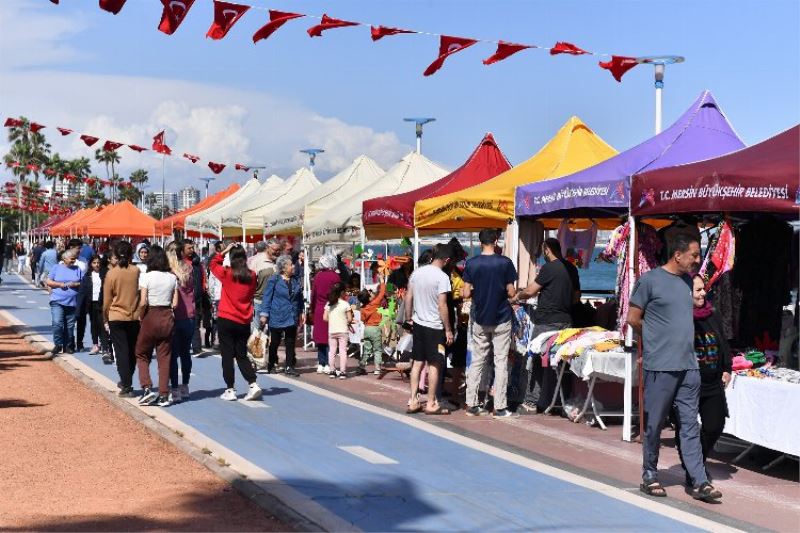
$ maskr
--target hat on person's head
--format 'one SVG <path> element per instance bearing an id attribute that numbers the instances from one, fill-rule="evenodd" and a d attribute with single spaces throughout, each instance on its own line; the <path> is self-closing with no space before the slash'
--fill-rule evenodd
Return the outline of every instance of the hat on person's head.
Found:
<path id="1" fill-rule="evenodd" d="M 335 269 L 337 265 L 337 257 L 332 254 L 328 254 L 322 256 L 319 261 L 322 268 L 329 269 Z"/>

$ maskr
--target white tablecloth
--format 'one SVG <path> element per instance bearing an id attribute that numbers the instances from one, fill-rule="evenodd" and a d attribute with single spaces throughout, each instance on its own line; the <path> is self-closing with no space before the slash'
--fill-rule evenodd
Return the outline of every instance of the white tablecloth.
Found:
<path id="1" fill-rule="evenodd" d="M 627 358 L 635 359 L 635 355 L 620 351 L 600 352 L 592 350 L 586 350 L 583 354 L 571 360 L 570 365 L 571 371 L 584 380 L 588 380 L 594 375 L 604 381 L 610 381 L 622 383 L 625 381 L 625 362 Z M 634 376 L 636 368 L 634 360 L 633 364 Z"/>
<path id="2" fill-rule="evenodd" d="M 800 385 L 769 379 L 763 379 L 734 375 L 733 380 L 726 390 L 726 394 L 729 412 L 724 431 L 741 439 L 767 448 L 795 455 L 800 455 Z"/>

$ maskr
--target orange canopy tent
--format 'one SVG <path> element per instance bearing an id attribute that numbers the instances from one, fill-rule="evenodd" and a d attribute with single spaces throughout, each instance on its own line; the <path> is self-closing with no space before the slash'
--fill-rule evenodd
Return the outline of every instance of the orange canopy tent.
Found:
<path id="1" fill-rule="evenodd" d="M 82 221 L 88 217 L 92 216 L 102 209 L 102 207 L 80 209 L 71 216 L 51 228 L 50 234 L 54 236 L 68 236 L 74 234 L 76 234 Z"/>
<path id="2" fill-rule="evenodd" d="M 134 237 L 154 237 L 156 220 L 140 211 L 130 201 L 124 201 L 119 203 L 108 206 L 93 217 L 80 223 L 81 228 L 84 234 L 101 237 L 121 236 Z"/>
<path id="3" fill-rule="evenodd" d="M 208 208 L 221 201 L 240 189 L 240 184 L 234 183 L 227 188 L 204 199 L 193 206 L 164 219 L 156 222 L 156 230 L 160 235 L 169 234 L 176 230 L 185 230 L 185 218 L 192 214 Z"/>

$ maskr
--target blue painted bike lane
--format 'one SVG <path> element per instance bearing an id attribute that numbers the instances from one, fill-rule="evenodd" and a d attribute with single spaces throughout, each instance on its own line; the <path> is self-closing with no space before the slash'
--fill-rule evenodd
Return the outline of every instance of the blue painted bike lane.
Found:
<path id="1" fill-rule="evenodd" d="M 523 462 L 507 460 L 502 453 L 493 453 L 489 446 L 475 447 L 424 428 L 429 424 L 400 422 L 395 413 L 381 414 L 378 409 L 367 409 L 342 396 L 319 390 L 290 378 L 259 375 L 258 380 L 265 392 L 263 402 L 225 402 L 218 398 L 223 390 L 219 357 L 193 358 L 190 401 L 167 407 L 171 415 L 268 472 L 356 528 L 367 531 L 462 530 L 516 531 L 538 529 L 608 529 L 619 530 L 684 531 L 710 524 L 704 519 L 574 474 L 542 471 Z M 0 307 L 45 337 L 51 339 L 47 294 L 7 274 L 0 288 Z M 83 353 L 75 355 L 80 361 L 116 382 L 116 366 L 103 364 L 99 357 Z M 247 387 L 237 374 L 240 397 Z M 155 363 L 150 370 L 155 377 Z"/>

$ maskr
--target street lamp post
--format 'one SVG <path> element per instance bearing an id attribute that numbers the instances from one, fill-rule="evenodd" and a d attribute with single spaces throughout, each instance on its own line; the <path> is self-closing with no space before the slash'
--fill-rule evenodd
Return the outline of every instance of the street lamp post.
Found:
<path id="1" fill-rule="evenodd" d="M 324 153 L 325 149 L 315 148 L 309 148 L 300 150 L 300 152 L 309 155 L 309 167 L 313 175 L 314 172 L 315 162 L 316 156 L 320 153 Z"/>
<path id="2" fill-rule="evenodd" d="M 203 177 L 199 178 L 200 180 L 205 182 L 205 197 L 207 200 L 209 193 L 209 186 L 210 182 L 215 180 L 217 178 L 213 177 L 208 176 L 210 177 Z"/>
<path id="3" fill-rule="evenodd" d="M 664 83 L 664 76 L 666 65 L 671 64 L 675 64 L 684 62 L 685 58 L 681 56 L 645 56 L 636 58 L 637 63 L 644 64 L 650 64 L 654 66 L 655 88 L 655 133 L 658 134 L 662 131 L 662 94 Z"/>
<path id="4" fill-rule="evenodd" d="M 416 151 L 419 155 L 421 152 L 421 141 L 423 130 L 423 126 L 428 123 L 435 121 L 437 119 L 430 117 L 426 118 L 422 117 L 412 117 L 402 119 L 407 122 L 414 122 L 416 126 L 415 128 L 416 138 Z"/>

